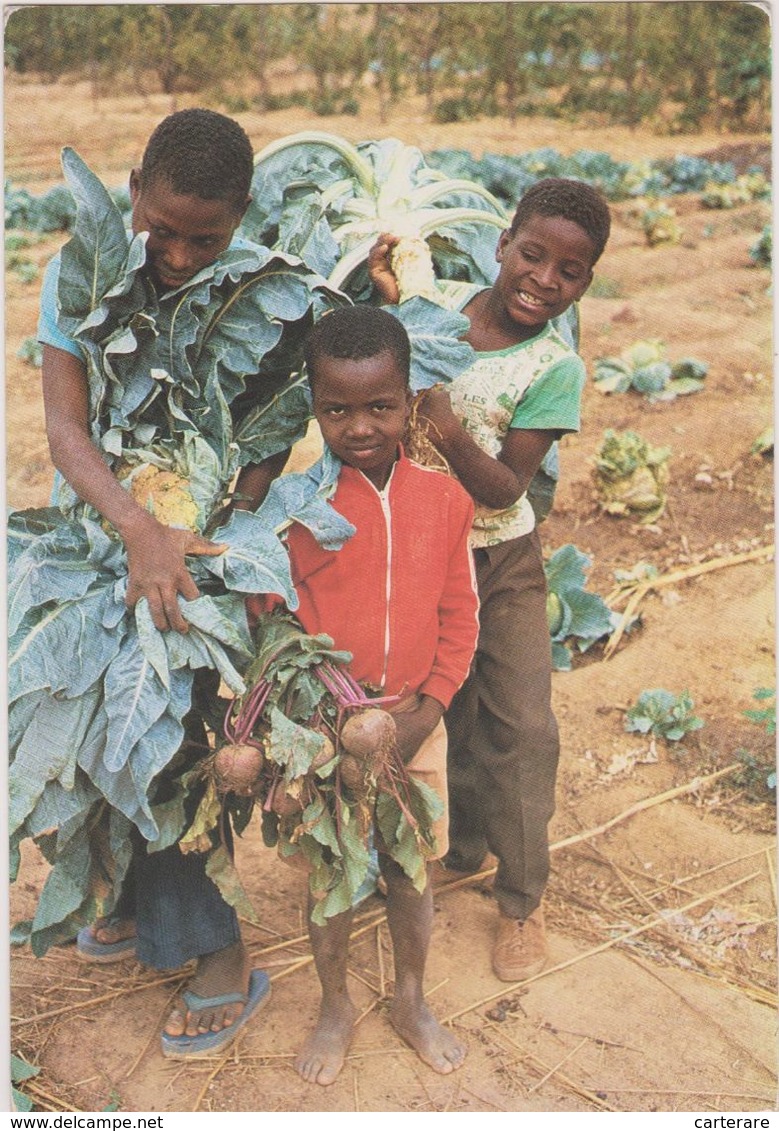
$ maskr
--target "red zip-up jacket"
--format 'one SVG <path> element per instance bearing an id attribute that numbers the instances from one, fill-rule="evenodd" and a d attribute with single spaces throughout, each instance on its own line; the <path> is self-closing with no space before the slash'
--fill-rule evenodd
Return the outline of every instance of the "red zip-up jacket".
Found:
<path id="1" fill-rule="evenodd" d="M 344 465 L 331 504 L 356 527 L 356 533 L 337 551 L 324 550 L 306 528 L 295 522 L 285 535 L 291 561 L 292 578 L 301 603 L 295 614 L 308 634 L 325 633 L 332 637 L 337 648 L 348 650 L 354 657 L 348 668 L 355 679 L 382 689 L 384 695 L 420 693 L 434 697 L 446 708 L 468 674 L 478 635 L 478 602 L 468 539 L 473 518 L 473 502 L 456 480 L 417 465 L 401 454 L 382 493 L 360 471 Z M 249 615 L 279 603 L 271 597 L 248 598 Z"/>

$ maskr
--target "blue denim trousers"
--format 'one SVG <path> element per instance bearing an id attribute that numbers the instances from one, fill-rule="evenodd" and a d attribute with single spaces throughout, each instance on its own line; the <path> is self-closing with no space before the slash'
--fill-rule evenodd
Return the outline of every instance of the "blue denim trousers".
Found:
<path id="1" fill-rule="evenodd" d="M 135 843 L 131 865 L 113 914 L 117 917 L 135 919 L 138 958 L 143 964 L 159 969 L 175 969 L 194 959 L 240 941 L 240 929 L 235 911 L 223 898 L 217 887 L 205 872 L 206 857 L 200 854 L 182 854 L 176 844 L 159 852 L 148 853 L 146 843 Z"/>

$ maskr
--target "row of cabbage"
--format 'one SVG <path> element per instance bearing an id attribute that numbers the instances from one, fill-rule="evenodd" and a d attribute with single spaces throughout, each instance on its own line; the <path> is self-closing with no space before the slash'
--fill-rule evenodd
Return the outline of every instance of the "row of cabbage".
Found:
<path id="1" fill-rule="evenodd" d="M 560 176 L 583 180 L 600 188 L 609 200 L 616 201 L 646 196 L 657 197 L 693 192 L 705 192 L 712 186 L 726 186 L 738 182 L 736 166 L 730 161 L 711 161 L 703 157 L 679 155 L 669 159 L 643 160 L 635 162 L 618 161 L 605 152 L 580 150 L 566 157 L 549 146 L 512 156 L 487 153 L 479 159 L 466 150 L 448 149 L 437 150 L 428 155 L 429 163 L 453 176 L 470 178 L 484 185 L 498 198 L 511 205 L 533 184 L 543 177 Z M 747 173 L 762 172 L 756 166 Z"/>
<path id="2" fill-rule="evenodd" d="M 678 155 L 670 159 L 629 162 L 616 160 L 604 152 L 582 150 L 566 157 L 553 148 L 545 147 L 514 155 L 486 154 L 479 159 L 464 149 L 439 149 L 427 155 L 427 163 L 453 177 L 470 179 L 484 186 L 507 207 L 512 208 L 517 199 L 536 181 L 546 176 L 565 176 L 583 180 L 598 186 L 610 200 L 616 201 L 644 196 L 657 197 L 692 192 L 711 192 L 714 186 L 736 185 L 740 178 L 732 162 L 712 161 L 696 156 Z M 5 179 L 5 228 L 38 231 L 70 230 L 75 217 L 75 204 L 67 186 L 58 185 L 37 196 Z M 111 195 L 122 212 L 129 211 L 129 194 L 119 187 Z M 768 184 L 763 177 L 760 195 L 769 196 Z M 756 167 L 746 175 L 763 172 Z"/>

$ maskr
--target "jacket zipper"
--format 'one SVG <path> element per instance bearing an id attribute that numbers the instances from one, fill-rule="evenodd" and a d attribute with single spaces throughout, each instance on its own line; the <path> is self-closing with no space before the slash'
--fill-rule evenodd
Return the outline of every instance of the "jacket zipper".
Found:
<path id="1" fill-rule="evenodd" d="M 365 480 L 377 494 L 385 523 L 387 546 L 385 569 L 385 623 L 383 669 L 379 687 L 384 688 L 386 683 L 390 644 L 390 629 L 392 545 L 391 511 L 389 497 L 390 489 L 397 465 L 395 462 L 385 487 L 380 491 L 366 475 Z"/>
<path id="2" fill-rule="evenodd" d="M 384 688 L 386 684 L 388 662 L 390 646 L 391 571 L 392 563 L 392 545 L 391 512 L 389 502 L 389 492 L 392 474 L 384 489 L 379 492 L 379 496 L 386 527 L 387 545 L 385 591 L 385 631 L 383 668 L 380 686 Z"/>

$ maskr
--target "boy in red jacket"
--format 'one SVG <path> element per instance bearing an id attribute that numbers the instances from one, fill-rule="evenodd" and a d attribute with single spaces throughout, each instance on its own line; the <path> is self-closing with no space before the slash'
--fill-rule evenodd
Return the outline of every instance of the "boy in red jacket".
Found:
<path id="1" fill-rule="evenodd" d="M 409 342 L 404 328 L 391 314 L 373 306 L 342 308 L 323 317 L 308 337 L 306 359 L 315 413 L 325 443 L 342 464 L 331 505 L 354 525 L 356 533 L 336 552 L 323 549 L 308 529 L 295 522 L 286 534 L 293 578 L 300 602 L 296 615 L 307 633 L 325 632 L 354 657 L 348 669 L 355 678 L 401 698 L 394 712 L 399 750 L 412 775 L 423 778 L 446 803 L 446 738 L 441 715 L 467 676 L 478 633 L 476 593 L 468 544 L 474 506 L 456 481 L 408 461 L 400 446 L 409 412 Z M 396 861 L 379 852 L 380 865 L 387 887 L 387 916 L 394 950 L 395 992 L 389 1015 L 396 1030 L 432 1069 L 446 1074 L 461 1066 L 466 1048 L 434 1019 L 424 1001 L 422 985 L 433 912 L 431 885 L 420 895 Z M 329 918 L 323 928 L 309 921 L 311 945 L 323 993 L 318 1024 L 296 1060 L 296 1069 L 304 1079 L 324 1085 L 334 1082 L 343 1064 L 352 1034 L 356 1012 L 347 989 L 347 960 L 352 911 Z M 436 825 L 437 853 L 446 852 L 447 814 Z M 250 610 L 265 607 L 262 597 L 249 600 Z"/>

